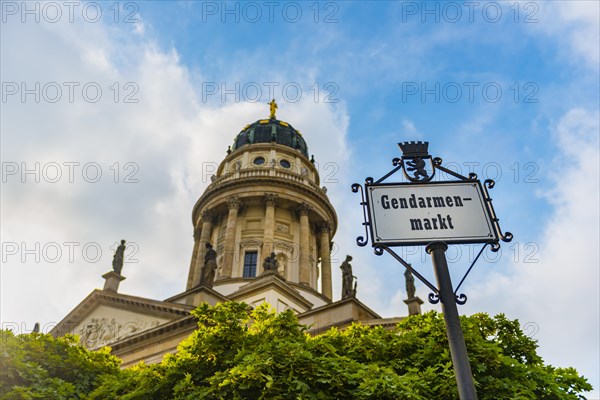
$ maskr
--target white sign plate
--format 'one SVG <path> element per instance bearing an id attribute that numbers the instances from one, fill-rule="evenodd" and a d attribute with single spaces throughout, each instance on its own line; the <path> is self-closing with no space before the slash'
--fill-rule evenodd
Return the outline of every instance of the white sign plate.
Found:
<path id="1" fill-rule="evenodd" d="M 371 225 L 372 245 L 382 244 L 391 245 L 421 245 L 436 241 L 442 241 L 448 243 L 482 243 L 498 239 L 482 191 L 481 183 L 477 181 L 459 181 L 457 182 L 435 182 L 418 184 L 406 183 L 366 185 Z"/>

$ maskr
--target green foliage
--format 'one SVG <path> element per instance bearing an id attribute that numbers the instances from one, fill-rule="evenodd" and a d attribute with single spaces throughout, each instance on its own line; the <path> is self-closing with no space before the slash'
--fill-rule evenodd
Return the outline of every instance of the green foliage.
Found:
<path id="1" fill-rule="evenodd" d="M 82 399 L 100 385 L 105 377 L 114 376 L 120 373 L 119 367 L 120 361 L 109 353 L 109 349 L 105 348 L 95 352 L 89 351 L 77 344 L 78 340 L 75 336 L 70 335 L 60 338 L 55 338 L 48 334 L 39 334 L 15 335 L 10 331 L 0 330 L 0 399 Z"/>
<path id="2" fill-rule="evenodd" d="M 95 395 L 100 399 L 369 399 L 457 399 L 458 395 L 442 315 L 434 312 L 404 319 L 395 330 L 389 331 L 379 327 L 367 327 L 356 324 L 343 331 L 334 329 L 315 337 L 310 337 L 291 311 L 276 314 L 264 305 L 251 310 L 244 303 L 226 303 L 211 307 L 203 304 L 194 311 L 199 323 L 197 331 L 179 345 L 178 354 L 166 356 L 161 364 L 147 366 L 141 365 L 128 372 L 127 378 L 105 385 Z M 571 368 L 564 369 L 547 366 L 536 353 L 536 342 L 522 333 L 518 321 L 508 320 L 503 314 L 492 318 L 484 313 L 461 319 L 478 393 L 480 399 L 580 399 L 582 392 L 591 390 L 591 386 Z"/>
<path id="3" fill-rule="evenodd" d="M 381 327 L 367 327 L 356 324 L 343 331 L 334 329 L 315 337 L 310 336 L 291 311 L 276 314 L 265 305 L 252 309 L 245 304 L 230 302 L 213 307 L 203 304 L 193 312 L 198 319 L 198 329 L 180 344 L 177 354 L 166 356 L 160 364 L 138 366 L 122 371 L 115 371 L 116 363 L 100 373 L 86 375 L 88 384 L 82 388 L 79 379 L 65 379 L 64 371 L 55 371 L 47 365 L 42 375 L 29 358 L 30 367 L 24 368 L 13 361 L 7 377 L 19 383 L 17 376 L 38 374 L 44 383 L 37 393 L 53 393 L 42 397 L 30 395 L 16 396 L 5 398 L 67 398 L 72 393 L 81 393 L 80 398 L 99 399 L 249 399 L 457 399 L 458 395 L 442 315 L 434 312 L 404 319 L 395 330 L 386 330 Z M 556 368 L 546 365 L 536 353 L 537 343 L 523 333 L 518 322 L 507 319 L 504 315 L 492 317 L 482 313 L 461 319 L 479 399 L 582 399 L 581 393 L 593 389 L 573 368 Z M 36 379 L 30 378 L 28 384 L 18 384 L 19 390 L 34 390 Z M 44 357 L 60 364 L 64 353 Z M 100 356 L 81 350 L 88 357 L 107 357 L 106 352 Z M 70 363 L 71 368 L 81 364 L 81 359 Z M 66 339 L 70 349 L 76 347 Z M 61 379 L 60 385 L 52 379 Z"/>

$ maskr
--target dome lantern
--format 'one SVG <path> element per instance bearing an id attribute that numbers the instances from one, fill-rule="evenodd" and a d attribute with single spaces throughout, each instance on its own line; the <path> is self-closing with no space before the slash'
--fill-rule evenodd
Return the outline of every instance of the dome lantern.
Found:
<path id="1" fill-rule="evenodd" d="M 277 143 L 297 150 L 308 159 L 308 151 L 306 143 L 300 132 L 291 126 L 289 123 L 276 119 L 275 112 L 278 107 L 274 99 L 269 103 L 270 109 L 270 118 L 259 120 L 244 127 L 234 140 L 231 150 L 232 152 L 244 146 L 260 143 Z"/>

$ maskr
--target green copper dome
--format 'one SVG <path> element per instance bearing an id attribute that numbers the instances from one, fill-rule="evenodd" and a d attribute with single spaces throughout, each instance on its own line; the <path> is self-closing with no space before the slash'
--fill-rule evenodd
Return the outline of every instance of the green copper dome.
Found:
<path id="1" fill-rule="evenodd" d="M 244 127 L 235 139 L 231 151 L 235 150 L 243 146 L 259 143 L 275 143 L 293 148 L 299 150 L 304 156 L 308 158 L 308 152 L 306 143 L 299 131 L 286 122 L 271 118 L 257 121 Z"/>

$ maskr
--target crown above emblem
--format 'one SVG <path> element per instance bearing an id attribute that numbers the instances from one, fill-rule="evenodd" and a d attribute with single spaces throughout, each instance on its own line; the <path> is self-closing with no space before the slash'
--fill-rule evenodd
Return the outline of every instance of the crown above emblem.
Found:
<path id="1" fill-rule="evenodd" d="M 406 142 L 398 143 L 400 148 L 403 153 L 403 158 L 421 158 L 429 156 L 428 152 L 428 148 L 429 142 L 413 141 L 411 142 Z"/>

